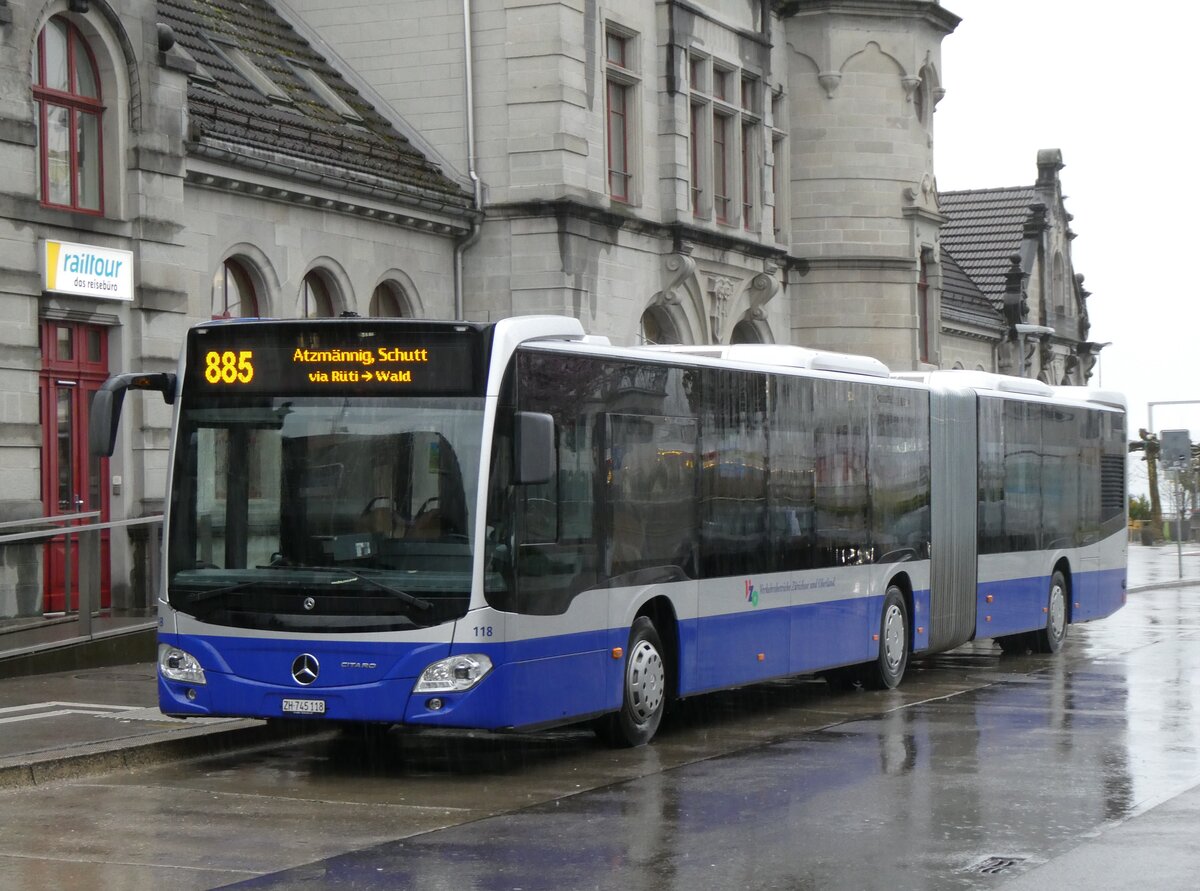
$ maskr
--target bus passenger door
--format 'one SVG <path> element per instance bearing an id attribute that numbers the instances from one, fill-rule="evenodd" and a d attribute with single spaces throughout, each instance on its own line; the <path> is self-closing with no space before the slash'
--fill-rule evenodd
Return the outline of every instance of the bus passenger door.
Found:
<path id="1" fill-rule="evenodd" d="M 775 567 L 768 494 L 767 390 L 765 376 L 713 369 L 704 373 L 700 396 L 699 501 L 700 584 L 697 632 L 697 678 L 700 689 L 734 685 L 789 673 L 793 632 L 790 620 L 791 587 L 771 577 Z"/>
<path id="2" fill-rule="evenodd" d="M 1086 414 L 1081 425 L 1083 429 L 1082 441 L 1077 445 L 1079 452 L 1074 464 L 1078 467 L 1076 506 L 1078 510 L 1075 520 L 1078 554 L 1078 567 L 1072 579 L 1072 595 L 1069 614 L 1072 621 L 1085 621 L 1101 615 L 1099 600 L 1100 545 L 1102 534 L 1101 484 L 1101 442 L 1098 418 L 1093 414 Z"/>
<path id="3" fill-rule="evenodd" d="M 514 543 L 512 615 L 507 618 L 508 653 L 511 659 L 508 709 L 517 724 L 545 724 L 608 708 L 607 672 L 612 661 L 608 630 L 608 591 L 598 573 L 599 558 L 596 525 L 595 486 L 598 463 L 592 440 L 595 416 L 555 417 L 556 473 L 545 483 L 512 485 Z"/>
<path id="4" fill-rule="evenodd" d="M 679 623 L 680 646 L 676 648 L 671 641 L 662 641 L 669 651 L 678 649 L 680 659 L 687 660 L 696 648 L 687 644 L 695 624 L 687 620 L 696 613 L 696 579 L 698 562 L 696 486 L 697 464 L 697 424 L 694 419 L 652 415 L 610 414 L 606 416 L 603 456 L 603 540 L 601 573 L 608 591 L 608 626 L 611 630 L 610 646 L 625 648 L 634 613 L 649 597 L 668 597 Z M 612 704 L 621 702 L 621 673 L 608 672 L 608 699 Z M 677 672 L 685 689 L 692 671 L 686 660 Z"/>

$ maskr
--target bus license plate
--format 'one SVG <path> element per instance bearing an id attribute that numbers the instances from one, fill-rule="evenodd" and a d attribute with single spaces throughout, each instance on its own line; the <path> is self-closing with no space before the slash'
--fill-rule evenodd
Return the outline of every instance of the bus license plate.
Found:
<path id="1" fill-rule="evenodd" d="M 285 713 L 296 714 L 325 714 L 325 701 L 317 699 L 283 699 L 282 704 L 282 710 Z"/>

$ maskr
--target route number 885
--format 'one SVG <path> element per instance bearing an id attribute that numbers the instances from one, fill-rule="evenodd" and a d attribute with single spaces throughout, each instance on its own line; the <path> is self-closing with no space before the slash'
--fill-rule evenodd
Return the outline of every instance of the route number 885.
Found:
<path id="1" fill-rule="evenodd" d="M 249 383 L 255 374 L 252 362 L 253 355 L 251 350 L 237 352 L 229 351 L 220 352 L 212 351 L 205 353 L 205 380 L 211 384 L 220 384 Z"/>

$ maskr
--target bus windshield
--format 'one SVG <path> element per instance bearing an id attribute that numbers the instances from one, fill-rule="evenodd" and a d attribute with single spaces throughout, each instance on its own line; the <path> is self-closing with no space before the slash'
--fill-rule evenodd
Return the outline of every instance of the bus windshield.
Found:
<path id="1" fill-rule="evenodd" d="M 450 621 L 464 615 L 470 600 L 473 521 L 483 420 L 483 399 L 476 396 L 405 397 L 328 395 L 310 396 L 201 395 L 183 399 L 179 422 L 168 541 L 168 599 L 174 608 L 211 624 L 310 633 L 398 630 Z"/>

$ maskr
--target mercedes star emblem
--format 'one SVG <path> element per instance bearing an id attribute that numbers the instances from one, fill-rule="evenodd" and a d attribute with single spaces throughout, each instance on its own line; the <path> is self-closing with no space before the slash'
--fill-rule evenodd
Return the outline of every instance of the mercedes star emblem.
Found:
<path id="1" fill-rule="evenodd" d="M 291 672 L 295 681 L 302 686 L 308 686 L 315 682 L 318 676 L 320 668 L 318 660 L 312 654 L 304 653 L 295 658 L 291 667 Z"/>
<path id="2" fill-rule="evenodd" d="M 303 602 L 303 606 L 306 611 L 311 611 L 315 608 L 316 604 L 315 598 L 311 597 L 306 597 Z"/>

